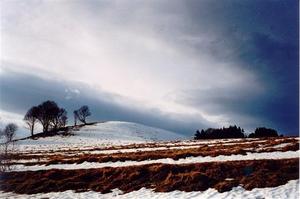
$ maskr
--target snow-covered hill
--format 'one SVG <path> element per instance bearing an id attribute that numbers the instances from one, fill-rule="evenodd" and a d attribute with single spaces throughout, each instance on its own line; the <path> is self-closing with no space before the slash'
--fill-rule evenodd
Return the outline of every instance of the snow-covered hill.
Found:
<path id="1" fill-rule="evenodd" d="M 129 122 L 115 121 L 109 121 L 107 122 L 97 123 L 92 125 L 88 125 L 81 127 L 72 130 L 72 136 L 57 136 L 42 138 L 35 140 L 28 139 L 24 140 L 18 142 L 22 148 L 44 148 L 49 145 L 61 148 L 73 144 L 77 146 L 89 146 L 87 145 L 100 146 L 126 144 L 146 142 L 153 141 L 160 141 L 175 140 L 184 139 L 185 137 L 176 133 L 169 131 L 140 124 L 136 123 Z"/>
<path id="2" fill-rule="evenodd" d="M 160 141 L 173 140 L 182 139 L 183 136 L 170 131 L 165 130 L 144 125 L 136 123 L 116 121 L 108 121 L 110 122 L 99 123 L 92 125 L 84 126 L 73 133 L 81 139 L 90 139 L 102 141 L 103 140 L 117 140 L 140 141 Z"/>

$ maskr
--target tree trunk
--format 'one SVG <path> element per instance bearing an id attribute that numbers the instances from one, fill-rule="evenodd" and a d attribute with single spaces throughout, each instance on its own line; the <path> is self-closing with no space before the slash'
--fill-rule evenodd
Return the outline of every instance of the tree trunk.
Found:
<path id="1" fill-rule="evenodd" d="M 43 131 L 44 133 L 48 132 L 48 124 L 45 124 L 43 127 Z"/>
<path id="2" fill-rule="evenodd" d="M 31 136 L 33 136 L 34 131 L 35 121 L 32 122 L 31 131 Z"/>

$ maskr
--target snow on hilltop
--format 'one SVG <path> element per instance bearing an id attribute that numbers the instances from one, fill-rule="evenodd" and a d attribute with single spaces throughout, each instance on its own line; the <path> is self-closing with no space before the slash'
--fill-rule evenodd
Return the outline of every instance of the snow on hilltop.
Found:
<path id="1" fill-rule="evenodd" d="M 57 147 L 62 148 L 70 146 L 71 143 L 75 146 L 104 146 L 137 143 L 153 141 L 166 141 L 177 140 L 187 138 L 182 135 L 169 131 L 140 124 L 136 123 L 129 122 L 115 121 L 110 121 L 106 122 L 103 122 L 76 128 L 72 130 L 72 136 L 59 136 L 59 135 L 50 137 L 40 138 L 36 140 L 32 140 L 30 139 L 18 141 L 22 148 L 28 149 L 31 148 L 38 148 L 42 149 L 50 145 L 52 146 L 51 148 Z"/>
<path id="2" fill-rule="evenodd" d="M 163 141 L 170 140 L 183 139 L 184 137 L 180 135 L 173 132 L 157 128 L 151 127 L 136 123 L 116 121 L 108 121 L 110 122 L 98 123 L 91 125 L 85 126 L 79 129 L 78 131 L 74 131 L 75 137 L 73 138 L 77 139 L 86 140 L 84 139 L 96 141 L 97 140 L 101 141 L 105 140 L 112 141 L 116 140 L 117 141 L 121 140 L 124 141 Z"/>

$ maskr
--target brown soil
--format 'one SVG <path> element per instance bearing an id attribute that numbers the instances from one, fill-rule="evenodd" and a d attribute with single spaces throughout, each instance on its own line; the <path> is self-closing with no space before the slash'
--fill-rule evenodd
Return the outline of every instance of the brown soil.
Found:
<path id="1" fill-rule="evenodd" d="M 248 190 L 259 187 L 274 187 L 285 184 L 290 180 L 298 179 L 299 173 L 299 158 L 292 159 L 272 160 L 260 160 L 242 161 L 220 162 L 176 165 L 158 164 L 125 167 L 111 168 L 110 167 L 97 169 L 64 170 L 52 169 L 54 170 L 31 171 L 17 172 L 1 173 L 0 183 L 1 185 L 0 190 L 8 192 L 11 191 L 22 194 L 29 194 L 64 191 L 68 190 L 83 191 L 91 190 L 104 193 L 110 192 L 110 190 L 117 188 L 125 192 L 129 192 L 134 190 L 138 190 L 143 187 L 148 188 L 152 188 L 156 191 L 161 192 L 166 192 L 175 190 L 188 191 L 203 191 L 211 187 L 216 189 L 221 192 L 230 190 L 234 186 L 241 185 Z M 234 180 L 227 180 L 231 178 Z"/>

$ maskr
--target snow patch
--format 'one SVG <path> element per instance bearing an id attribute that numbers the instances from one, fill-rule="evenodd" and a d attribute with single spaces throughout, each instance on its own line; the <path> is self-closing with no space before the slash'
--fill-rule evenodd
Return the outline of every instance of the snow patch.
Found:
<path id="1" fill-rule="evenodd" d="M 276 198 L 280 199 L 284 198 L 293 199 L 299 199 L 299 180 L 290 180 L 287 184 L 276 187 L 268 188 L 256 188 L 250 191 L 246 190 L 240 186 L 233 188 L 231 191 L 227 192 L 220 193 L 216 190 L 211 188 L 205 191 L 201 192 L 196 191 L 192 192 L 176 191 L 162 193 L 160 192 L 155 192 L 150 189 L 142 188 L 142 189 L 124 194 L 119 189 L 114 189 L 111 193 L 103 194 L 96 192 L 92 191 L 76 193 L 70 190 L 69 191 L 61 192 L 42 193 L 30 195 L 22 195 L 11 193 L 0 192 L 0 198 L 14 198 L 18 199 L 41 198 L 60 199 L 79 198 L 87 198 L 94 199 L 98 198 L 105 199 L 113 198 L 122 199 L 141 198 L 146 199 L 189 199 L 193 198 L 210 199 L 218 199 L 222 198 L 231 199 L 242 199 L 265 198 Z"/>
<path id="2" fill-rule="evenodd" d="M 101 163 L 93 162 L 84 162 L 80 164 L 65 164 L 41 165 L 28 166 L 20 165 L 15 165 L 14 171 L 29 171 L 27 170 L 34 171 L 38 170 L 61 169 L 69 170 L 76 169 L 89 169 L 93 168 L 116 167 L 122 167 L 142 165 L 152 164 L 156 163 L 169 164 L 191 164 L 195 163 L 214 162 L 234 161 L 243 160 L 250 160 L 273 159 L 282 159 L 295 158 L 299 158 L 299 151 L 290 151 L 282 152 L 278 151 L 278 152 L 251 153 L 245 155 L 232 155 L 228 156 L 222 155 L 214 157 L 208 156 L 189 157 L 176 160 L 169 158 L 159 159 L 155 160 L 133 161 L 128 161 L 120 162 L 122 161 Z"/>

